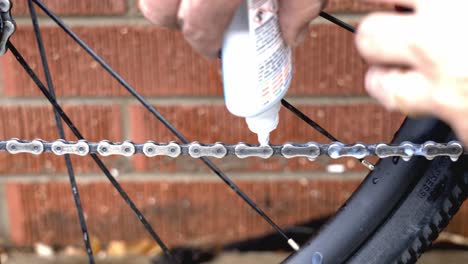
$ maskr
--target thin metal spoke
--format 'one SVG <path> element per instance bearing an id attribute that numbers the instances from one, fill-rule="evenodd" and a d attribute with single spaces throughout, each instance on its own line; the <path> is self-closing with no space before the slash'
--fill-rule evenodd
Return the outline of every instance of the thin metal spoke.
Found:
<path id="1" fill-rule="evenodd" d="M 46 14 L 87 52 L 91 56 L 135 98 L 155 117 L 162 123 L 177 137 L 185 144 L 189 143 L 189 140 L 179 131 L 158 111 L 150 104 L 128 83 L 117 73 L 92 49 L 81 39 L 50 10 L 39 0 L 33 0 Z M 246 195 L 239 187 L 207 158 L 203 157 L 199 159 L 207 166 L 222 180 L 240 197 L 269 224 L 285 239 L 292 248 L 296 249 L 295 242 L 285 234 L 285 233 L 271 218 L 267 216 L 265 212 L 258 207 L 251 198 Z"/>
<path id="2" fill-rule="evenodd" d="M 356 33 L 356 29 L 350 25 L 343 21 L 327 13 L 322 11 L 321 13 L 320 11 L 320 16 L 325 19 L 335 24 L 352 33 Z"/>
<path id="3" fill-rule="evenodd" d="M 326 137 L 333 141 L 339 141 L 338 139 L 325 129 L 301 111 L 292 105 L 284 99 L 282 99 L 281 104 L 306 123 L 312 127 L 317 131 Z M 337 25 L 347 30 L 352 33 L 356 33 L 356 29 L 350 25 L 339 19 L 327 13 L 322 11 L 320 12 L 320 16 Z M 374 170 L 374 165 L 368 161 L 363 159 L 358 159 L 364 166 L 370 170 Z"/>
<path id="4" fill-rule="evenodd" d="M 297 116 L 306 123 L 323 135 L 333 141 L 339 141 L 339 140 L 313 120 L 301 111 L 292 105 L 287 101 L 283 98 L 281 102 L 285 108 L 289 110 Z"/>
<path id="5" fill-rule="evenodd" d="M 317 131 L 326 137 L 333 141 L 340 142 L 340 141 L 325 129 L 301 111 L 292 105 L 287 101 L 283 98 L 281 102 L 285 108 L 289 110 L 298 117 Z M 374 165 L 368 161 L 364 159 L 358 159 L 361 163 L 363 165 L 368 169 L 372 171 L 373 169 L 374 171 Z"/>
<path id="6" fill-rule="evenodd" d="M 84 215 L 79 192 L 79 189 L 77 185 L 74 171 L 70 157 L 68 154 L 64 156 L 72 192 L 76 208 L 86 250 L 90 264 L 94 264 L 95 262 L 89 238 L 89 235 L 86 222 Z M 55 91 L 53 83 L 43 42 L 35 9 L 32 0 L 28 0 L 28 4 L 37 43 L 45 76 L 50 94 L 55 100 Z M 60 115 L 54 108 L 55 120 L 58 132 L 60 138 L 66 140 Z"/>
<path id="7" fill-rule="evenodd" d="M 130 207 L 136 215 L 145 228 L 173 263 L 177 263 L 167 247 L 151 226 L 147 220 L 115 178 L 112 175 L 100 158 L 95 154 L 91 154 L 92 158 L 98 166 L 103 172 L 121 196 Z M 84 138 L 80 131 L 76 128 L 74 124 L 55 99 L 50 93 L 18 51 L 11 42 L 8 42 L 7 46 L 20 64 L 28 74 L 50 103 L 59 114 L 62 119 L 72 131 L 75 136 L 80 140 L 84 140 Z"/>

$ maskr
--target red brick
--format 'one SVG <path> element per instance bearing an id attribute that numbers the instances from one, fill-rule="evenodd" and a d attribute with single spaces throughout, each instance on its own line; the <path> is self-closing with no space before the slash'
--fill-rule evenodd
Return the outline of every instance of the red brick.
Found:
<path id="1" fill-rule="evenodd" d="M 220 84 L 214 84 L 219 78 L 214 62 L 210 63 L 200 58 L 180 37 L 177 33 L 146 26 L 124 27 L 76 27 L 76 32 L 113 66 L 116 70 L 143 94 L 172 95 L 209 95 L 220 94 Z M 58 94 L 70 96 L 80 96 L 113 95 L 120 96 L 128 94 L 91 58 L 57 28 L 45 28 L 43 32 L 45 41 L 51 60 L 52 71 L 55 78 Z M 16 64 L 13 57 L 7 56 L 5 70 L 5 94 L 19 96 L 29 96 L 38 94 L 32 83 Z M 23 41 L 32 40 L 30 28 L 28 30 L 20 29 L 14 37 L 14 43 L 18 43 L 19 50 L 38 68 L 39 62 L 37 52 Z"/>
<path id="2" fill-rule="evenodd" d="M 294 50 L 295 71 L 291 88 L 289 92 L 290 95 L 348 95 L 365 94 L 364 87 L 364 75 L 366 68 L 365 64 L 356 51 L 354 43 L 354 35 L 334 25 L 312 24 L 308 37 L 305 42 Z"/>
<path id="3" fill-rule="evenodd" d="M 301 105 L 297 107 L 333 134 L 341 141 L 349 143 L 359 141 L 371 143 L 390 140 L 393 134 L 399 126 L 402 120 L 402 115 L 388 112 L 375 104 L 355 104 L 353 105 Z M 231 115 L 223 105 L 212 105 L 190 106 L 175 105 L 156 107 L 162 114 L 191 141 L 198 141 L 207 143 L 220 141 L 230 144 L 241 142 L 256 143 L 256 136 L 249 131 L 243 119 Z M 270 171 L 323 170 L 323 165 L 328 164 L 331 160 L 323 160 L 313 163 L 300 159 L 285 160 L 280 158 L 263 161 L 255 159 L 238 160 L 239 159 L 224 159 L 218 163 L 225 171 L 249 171 L 253 170 Z M 135 105 L 130 107 L 131 133 L 131 138 L 138 142 L 152 140 L 161 142 L 178 141 L 167 129 L 141 107 Z M 286 109 L 282 109 L 279 128 L 271 135 L 271 143 L 278 144 L 289 142 L 306 142 L 311 141 L 330 142 Z M 183 158 L 172 159 L 168 158 L 147 158 L 140 156 L 134 158 L 136 170 L 179 171 L 194 171 L 202 169 L 199 164 Z M 346 164 L 348 169 L 361 169 L 355 160 L 342 160 L 341 162 Z"/>
<path id="4" fill-rule="evenodd" d="M 0 116 L 2 117 L 0 125 L 0 139 L 18 138 L 27 139 L 41 138 L 45 140 L 54 140 L 58 138 L 57 131 L 55 127 L 55 120 L 50 107 L 42 106 L 32 106 L 20 105 L 18 106 L 4 106 L 0 107 Z M 118 106 L 110 105 L 82 105 L 78 106 L 66 106 L 65 110 L 85 137 L 90 141 L 94 141 L 109 138 L 112 140 L 122 140 L 120 111 Z M 65 172 L 65 168 L 63 158 L 49 154 L 45 154 L 38 156 L 23 154 L 13 155 L 2 152 L 0 155 L 0 174 L 48 173 Z M 98 171 L 89 157 L 74 157 L 74 164 L 77 172 L 83 172 Z M 68 139 L 76 139 L 66 127 L 66 135 Z M 118 159 L 111 159 L 110 165 L 114 166 Z"/>
<path id="5" fill-rule="evenodd" d="M 103 15 L 122 15 L 126 13 L 127 9 L 126 0 L 55 0 L 43 0 L 42 2 L 55 13 L 60 15 L 73 16 L 80 16 Z M 27 1 L 13 1 L 14 4 L 13 9 L 13 14 L 18 16 L 19 15 L 29 15 L 29 11 Z M 37 6 L 36 11 L 40 10 Z"/>
<path id="6" fill-rule="evenodd" d="M 9 227 L 12 232 L 10 233 L 12 241 L 23 241 L 25 236 L 25 230 L 24 226 L 25 222 L 25 216 L 24 214 L 26 206 L 23 203 L 20 186 L 12 184 L 8 186 L 5 190 L 6 197 L 8 202 L 8 207 Z"/>
<path id="7" fill-rule="evenodd" d="M 365 12 L 381 10 L 385 10 L 389 9 L 389 6 L 387 5 L 368 3 L 363 3 L 363 1 L 349 0 L 329 0 L 329 3 L 326 9 L 326 11 L 335 12 Z"/>
<path id="8" fill-rule="evenodd" d="M 75 27 L 76 32 L 141 93 L 148 96 L 222 96 L 219 64 L 215 61 L 207 61 L 195 53 L 178 33 L 150 26 L 125 26 Z M 364 94 L 363 81 L 365 66 L 354 48 L 353 35 L 333 25 L 320 24 L 312 26 L 309 37 L 306 42 L 294 51 L 295 73 L 293 83 L 289 95 L 349 95 Z M 53 75 L 59 95 L 66 96 L 125 96 L 129 94 L 75 44 L 57 28 L 45 27 L 43 33 Z M 4 94 L 8 96 L 36 96 L 40 94 L 18 64 L 10 54 L 2 60 L 5 86 Z M 37 51 L 31 43 L 34 43 L 33 35 L 30 27 L 18 29 L 13 38 L 13 42 L 33 66 L 38 71 L 40 63 Z"/>
<path id="9" fill-rule="evenodd" d="M 196 241 L 208 244 L 218 244 L 263 234 L 274 231 L 222 182 L 216 180 L 162 181 L 124 182 L 123 186 L 156 230 L 169 245 L 185 244 Z M 81 236 L 72 197 L 68 183 L 7 183 L 8 202 L 10 210 L 10 222 L 18 220 L 18 214 L 23 218 L 13 226 L 10 237 L 15 245 L 29 245 L 39 241 L 49 244 L 74 244 L 81 245 Z M 270 216 L 281 226 L 291 225 L 314 219 L 324 218 L 332 214 L 357 187 L 358 181 L 341 180 L 283 179 L 258 181 L 244 180 L 238 182 L 239 186 Z M 149 237 L 135 216 L 109 183 L 83 183 L 79 187 L 91 236 L 98 237 L 101 241 L 120 240 L 135 241 Z"/>

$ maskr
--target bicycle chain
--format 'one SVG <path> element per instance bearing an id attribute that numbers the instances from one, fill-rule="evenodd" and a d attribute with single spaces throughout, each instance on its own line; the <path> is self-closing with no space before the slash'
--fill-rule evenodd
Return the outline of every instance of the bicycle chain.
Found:
<path id="1" fill-rule="evenodd" d="M 9 39 L 15 31 L 16 27 L 15 23 L 11 15 L 11 12 L 12 4 L 10 0 L 0 0 L 0 56 L 5 54 L 6 50 L 7 50 L 6 46 Z"/>
<path id="2" fill-rule="evenodd" d="M 203 144 L 196 142 L 188 144 L 180 144 L 175 142 L 161 143 L 149 141 L 143 144 L 138 144 L 128 141 L 117 143 L 105 140 L 98 142 L 89 142 L 82 140 L 76 142 L 60 140 L 51 142 L 38 139 L 30 141 L 17 139 L 13 139 L 0 141 L 0 151 L 5 151 L 11 154 L 26 153 L 38 155 L 44 153 L 52 153 L 56 155 L 63 155 L 67 154 L 83 156 L 90 154 L 98 154 L 103 156 L 119 155 L 129 157 L 139 153 L 148 157 L 165 156 L 174 158 L 185 155 L 195 158 L 209 157 L 214 158 L 223 158 L 227 156 L 235 156 L 242 159 L 252 157 L 267 159 L 273 156 L 281 156 L 287 159 L 301 157 L 314 160 L 321 156 L 327 156 L 333 159 L 348 157 L 359 158 L 366 167 L 373 170 L 373 165 L 361 159 L 370 156 L 376 156 L 380 158 L 399 157 L 408 162 L 413 156 L 422 156 L 429 160 L 442 156 L 448 157 L 454 162 L 458 160 L 461 155 L 468 155 L 468 148 L 464 148 L 460 142 L 454 141 L 447 143 L 438 143 L 430 141 L 420 144 L 404 142 L 399 145 L 391 145 L 383 143 L 375 144 L 358 143 L 354 144 L 345 144 L 338 142 L 334 142 L 327 144 L 322 144 L 311 142 L 303 144 L 295 143 L 288 143 L 281 145 L 269 145 L 265 146 L 251 145 L 244 143 L 229 145 L 223 143 Z M 0 55 L 5 53 L 7 41 L 15 30 L 15 24 L 11 16 L 11 0 L 0 0 Z"/>
<path id="3" fill-rule="evenodd" d="M 314 142 L 309 142 L 304 144 L 294 143 L 288 143 L 281 145 L 270 145 L 262 146 L 243 143 L 228 145 L 223 143 L 203 144 L 196 142 L 188 144 L 180 144 L 175 142 L 161 143 L 150 141 L 143 144 L 136 144 L 130 141 L 116 143 L 105 140 L 98 142 L 88 142 L 84 140 L 74 141 L 57 140 L 52 142 L 38 139 L 31 141 L 16 139 L 0 141 L 0 151 L 5 151 L 11 154 L 27 153 L 37 155 L 44 153 L 52 153 L 56 155 L 63 155 L 67 154 L 83 156 L 90 154 L 98 154 L 102 156 L 108 156 L 117 155 L 130 157 L 136 154 L 142 154 L 148 157 L 165 156 L 175 158 L 183 155 L 195 158 L 207 157 L 220 159 L 230 155 L 239 158 L 257 157 L 265 159 L 275 156 L 281 156 L 288 159 L 301 157 L 314 160 L 321 156 L 327 156 L 333 159 L 348 157 L 360 159 L 370 156 L 376 156 L 380 158 L 399 157 L 408 162 L 414 156 L 420 156 L 430 160 L 440 156 L 448 157 L 455 162 L 463 155 L 468 153 L 468 148 L 464 149 L 461 143 L 457 141 L 446 143 L 438 143 L 430 141 L 420 144 L 405 142 L 398 145 L 391 145 L 383 143 L 373 144 L 358 143 L 354 144 L 345 144 L 338 142 L 334 142 L 327 144 L 321 144 Z"/>

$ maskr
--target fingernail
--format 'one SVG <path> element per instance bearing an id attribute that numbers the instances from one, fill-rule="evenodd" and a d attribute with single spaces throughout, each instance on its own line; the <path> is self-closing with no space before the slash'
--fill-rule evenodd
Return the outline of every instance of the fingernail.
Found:
<path id="1" fill-rule="evenodd" d="M 375 78 L 376 69 L 372 67 L 371 67 L 366 75 L 365 82 L 365 87 L 368 92 L 372 95 L 374 96 L 376 90 L 377 92 L 378 88 L 379 83 L 377 78 Z"/>
<path id="2" fill-rule="evenodd" d="M 370 45 L 368 38 L 363 34 L 359 31 L 358 32 L 355 38 L 356 48 L 357 46 L 358 51 L 362 53 L 363 52 L 367 51 L 369 49 Z"/>
<path id="3" fill-rule="evenodd" d="M 382 81 L 381 80 L 382 83 L 380 84 L 382 92 L 382 96 L 386 99 L 386 103 L 385 104 L 387 109 L 393 111 L 398 110 L 402 110 L 404 109 L 403 104 L 399 95 L 404 91 L 398 85 L 396 78 L 399 77 L 394 74 L 391 73 L 386 75 Z M 402 111 L 406 114 L 408 112 Z"/>

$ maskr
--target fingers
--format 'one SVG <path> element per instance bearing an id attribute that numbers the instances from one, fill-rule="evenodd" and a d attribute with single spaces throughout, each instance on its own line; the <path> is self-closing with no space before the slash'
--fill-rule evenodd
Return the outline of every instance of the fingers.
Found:
<path id="1" fill-rule="evenodd" d="M 320 12 L 326 4 L 327 0 L 279 0 L 279 17 L 280 21 L 281 29 L 283 33 L 283 37 L 289 45 L 294 46 L 302 42 L 308 30 L 308 26 L 311 20 L 317 17 Z"/>
<path id="2" fill-rule="evenodd" d="M 170 28 L 178 28 L 177 13 L 179 8 L 180 0 L 140 0 L 139 5 L 140 9 L 144 16 L 157 25 Z"/>
<path id="3" fill-rule="evenodd" d="M 356 37 L 356 43 L 358 50 L 363 58 L 371 64 L 400 65 L 412 66 L 417 63 L 416 58 L 413 53 L 412 47 L 415 38 L 414 23 L 413 15 L 401 15 L 393 14 L 379 13 L 377 14 L 368 16 L 360 25 Z"/>
<path id="4" fill-rule="evenodd" d="M 140 8 L 145 16 L 157 25 L 173 28 L 180 28 L 188 42 L 200 53 L 208 57 L 216 57 L 221 46 L 225 30 L 228 26 L 234 15 L 242 0 L 140 0 Z M 279 16 L 282 32 L 287 43 L 291 45 L 296 45 L 301 42 L 307 33 L 308 25 L 313 18 L 317 17 L 319 13 L 323 8 L 328 0 L 281 0 L 279 3 Z"/>
<path id="5" fill-rule="evenodd" d="M 363 2 L 372 3 L 378 3 L 383 4 L 396 5 L 403 6 L 409 8 L 417 8 L 419 5 L 420 0 L 362 0 Z"/>
<path id="6" fill-rule="evenodd" d="M 183 21 L 182 26 L 182 32 L 189 43 L 200 53 L 208 57 L 216 57 L 221 46 L 225 30 L 228 26 L 241 2 L 241 0 L 182 0 L 178 15 L 179 19 Z"/>
<path id="7" fill-rule="evenodd" d="M 372 66 L 369 70 L 366 76 L 366 88 L 369 94 L 375 98 L 389 110 L 399 110 L 409 115 L 431 114 L 435 111 L 433 99 L 431 91 L 431 82 L 423 75 L 416 71 L 410 70 L 406 71 L 401 69 Z"/>

